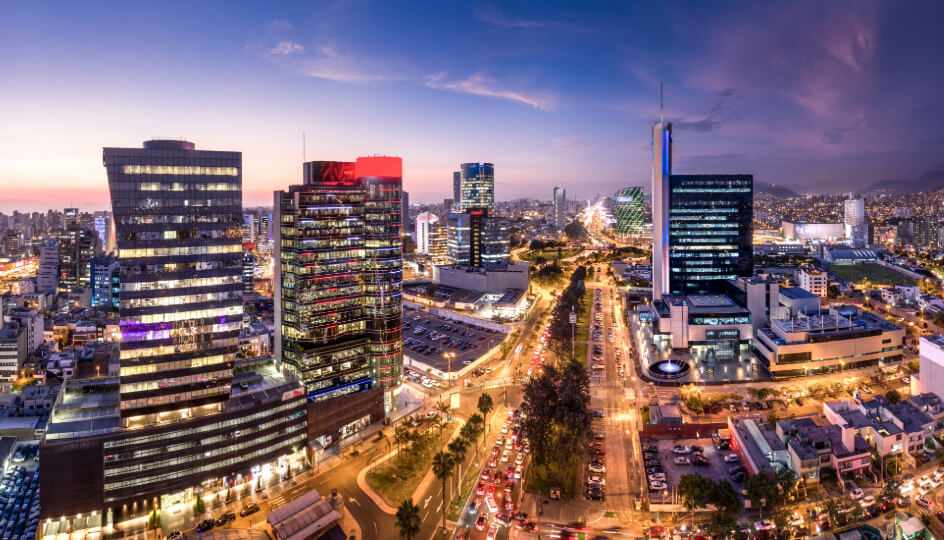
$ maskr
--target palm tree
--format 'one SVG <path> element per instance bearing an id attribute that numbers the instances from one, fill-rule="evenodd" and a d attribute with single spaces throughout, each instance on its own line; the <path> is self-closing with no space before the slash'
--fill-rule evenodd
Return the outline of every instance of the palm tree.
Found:
<path id="1" fill-rule="evenodd" d="M 409 438 L 409 429 L 403 424 L 396 426 L 394 433 L 394 439 L 397 449 L 397 462 L 399 465 L 401 458 L 401 444 L 407 442 Z"/>
<path id="2" fill-rule="evenodd" d="M 399 531 L 401 537 L 409 540 L 413 540 L 420 531 L 421 519 L 419 514 L 420 508 L 412 502 L 412 498 L 403 501 L 399 507 L 396 514 L 397 524 Z"/>
<path id="3" fill-rule="evenodd" d="M 455 456 L 445 451 L 441 451 L 433 456 L 433 471 L 436 477 L 442 481 L 443 493 L 443 508 L 442 527 L 445 532 L 446 500 L 446 479 L 450 476 L 455 465 Z"/>
<path id="4" fill-rule="evenodd" d="M 477 409 L 482 413 L 483 418 L 485 421 L 486 430 L 488 430 L 487 416 L 494 408 L 494 403 L 491 397 L 487 392 L 483 392 L 479 397 L 477 405 Z"/>
<path id="5" fill-rule="evenodd" d="M 445 426 L 446 416 L 451 408 L 447 402 L 439 401 L 435 407 L 435 409 L 438 413 L 437 418 L 437 422 L 439 426 L 441 436 L 442 432 L 442 428 Z"/>
<path id="6" fill-rule="evenodd" d="M 465 459 L 470 443 L 469 441 L 461 437 L 457 437 L 450 442 L 447 447 L 448 451 L 454 456 L 459 472 L 456 479 L 456 489 L 453 495 L 458 495 L 460 485 L 462 480 L 461 475 L 461 466 Z"/>

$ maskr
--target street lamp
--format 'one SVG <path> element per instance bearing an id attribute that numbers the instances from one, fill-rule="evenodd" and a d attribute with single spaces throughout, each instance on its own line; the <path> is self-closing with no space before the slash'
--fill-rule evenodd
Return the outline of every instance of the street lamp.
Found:
<path id="1" fill-rule="evenodd" d="M 451 360 L 457 355 L 453 352 L 446 352 L 442 354 L 447 361 L 447 371 L 450 383 L 450 385 L 454 385 L 454 379 L 452 375 L 451 368 Z"/>

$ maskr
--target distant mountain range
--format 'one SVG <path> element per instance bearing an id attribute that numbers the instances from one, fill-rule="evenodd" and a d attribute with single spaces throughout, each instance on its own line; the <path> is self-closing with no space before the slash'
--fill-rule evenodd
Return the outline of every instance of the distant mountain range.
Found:
<path id="1" fill-rule="evenodd" d="M 791 189 L 780 185 L 769 184 L 755 181 L 754 184 L 754 191 L 755 195 L 760 194 L 765 194 L 775 198 L 790 198 L 799 197 L 800 195 Z"/>
<path id="2" fill-rule="evenodd" d="M 882 180 L 875 183 L 870 186 L 864 191 L 865 193 L 878 192 L 886 192 L 900 194 L 906 194 L 924 192 L 934 192 L 944 189 L 944 171 L 940 170 L 934 170 L 925 173 L 914 180 Z"/>

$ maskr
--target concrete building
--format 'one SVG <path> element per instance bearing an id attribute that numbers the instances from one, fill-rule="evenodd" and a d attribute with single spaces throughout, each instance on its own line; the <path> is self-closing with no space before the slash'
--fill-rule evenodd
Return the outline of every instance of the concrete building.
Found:
<path id="1" fill-rule="evenodd" d="M 25 328 L 23 328 L 16 324 L 6 324 L 0 328 L 0 383 L 10 383 L 16 379 L 29 351 L 28 348 L 28 334 Z"/>
<path id="2" fill-rule="evenodd" d="M 770 315 L 771 319 L 788 319 L 801 316 L 801 315 L 810 316 L 819 314 L 821 309 L 821 298 L 813 293 L 798 287 L 784 287 L 779 289 L 778 294 L 779 305 L 782 309 L 775 311 L 771 310 Z"/>
<path id="3" fill-rule="evenodd" d="M 898 362 L 901 358 L 906 334 L 905 329 L 877 316 L 852 306 L 837 306 L 819 314 L 809 316 L 801 315 L 783 319 L 773 319 L 768 326 L 757 331 L 754 344 L 760 360 L 775 377 L 808 375 L 878 365 L 888 362 Z"/>
<path id="4" fill-rule="evenodd" d="M 856 433 L 856 429 L 849 425 L 835 425 L 819 426 L 809 417 L 778 421 L 776 429 L 778 435 L 787 447 L 790 458 L 788 465 L 797 475 L 801 483 L 809 487 L 819 484 L 823 471 L 827 469 L 833 470 L 837 478 L 846 478 L 860 476 L 871 467 L 871 453 L 869 444 L 864 438 Z"/>
<path id="5" fill-rule="evenodd" d="M 515 289 L 528 291 L 530 263 L 508 263 L 503 265 L 488 266 L 483 268 L 475 268 L 456 266 L 438 266 L 433 269 L 433 282 L 438 285 L 487 293 L 503 293 L 508 290 Z"/>
<path id="6" fill-rule="evenodd" d="M 919 373 L 912 375 L 911 390 L 913 395 L 924 393 L 933 393 L 944 401 L 944 336 L 937 334 L 921 337 L 919 343 Z"/>
<path id="7" fill-rule="evenodd" d="M 791 459 L 786 446 L 774 428 L 770 424 L 758 417 L 743 418 L 737 418 L 732 415 L 728 417 L 728 429 L 731 435 L 730 449 L 738 456 L 748 475 L 765 474 L 773 479 L 780 470 L 789 466 Z"/>
<path id="8" fill-rule="evenodd" d="M 59 250 L 58 243 L 54 240 L 49 240 L 40 247 L 40 264 L 37 275 L 37 290 L 41 292 L 54 292 L 58 289 L 59 279 Z"/>
<path id="9" fill-rule="evenodd" d="M 800 288 L 820 297 L 825 298 L 828 292 L 828 274 L 819 270 L 799 268 L 796 272 L 796 277 Z"/>
<path id="10" fill-rule="evenodd" d="M 120 286 L 120 265 L 116 258 L 112 255 L 101 257 L 96 257 L 91 260 L 91 274 L 90 278 L 91 294 L 91 306 L 117 312 L 119 308 Z"/>
<path id="11" fill-rule="evenodd" d="M 417 253 L 425 254 L 429 254 L 431 249 L 431 236 L 434 226 L 439 223 L 439 217 L 430 212 L 422 212 L 415 218 L 416 226 L 416 232 L 415 230 L 416 239 Z"/>

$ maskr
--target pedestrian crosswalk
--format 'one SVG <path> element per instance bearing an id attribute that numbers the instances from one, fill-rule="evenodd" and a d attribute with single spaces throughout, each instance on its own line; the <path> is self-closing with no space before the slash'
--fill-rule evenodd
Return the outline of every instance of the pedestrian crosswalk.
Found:
<path id="1" fill-rule="evenodd" d="M 488 379 L 473 380 L 470 385 L 466 386 L 466 388 L 481 389 L 499 387 L 509 385 L 519 384 L 522 379 L 510 376 L 499 377 Z"/>
<path id="2" fill-rule="evenodd" d="M 271 511 L 283 506 L 287 503 L 283 495 L 281 494 L 268 499 L 268 504 L 270 512 Z"/>

